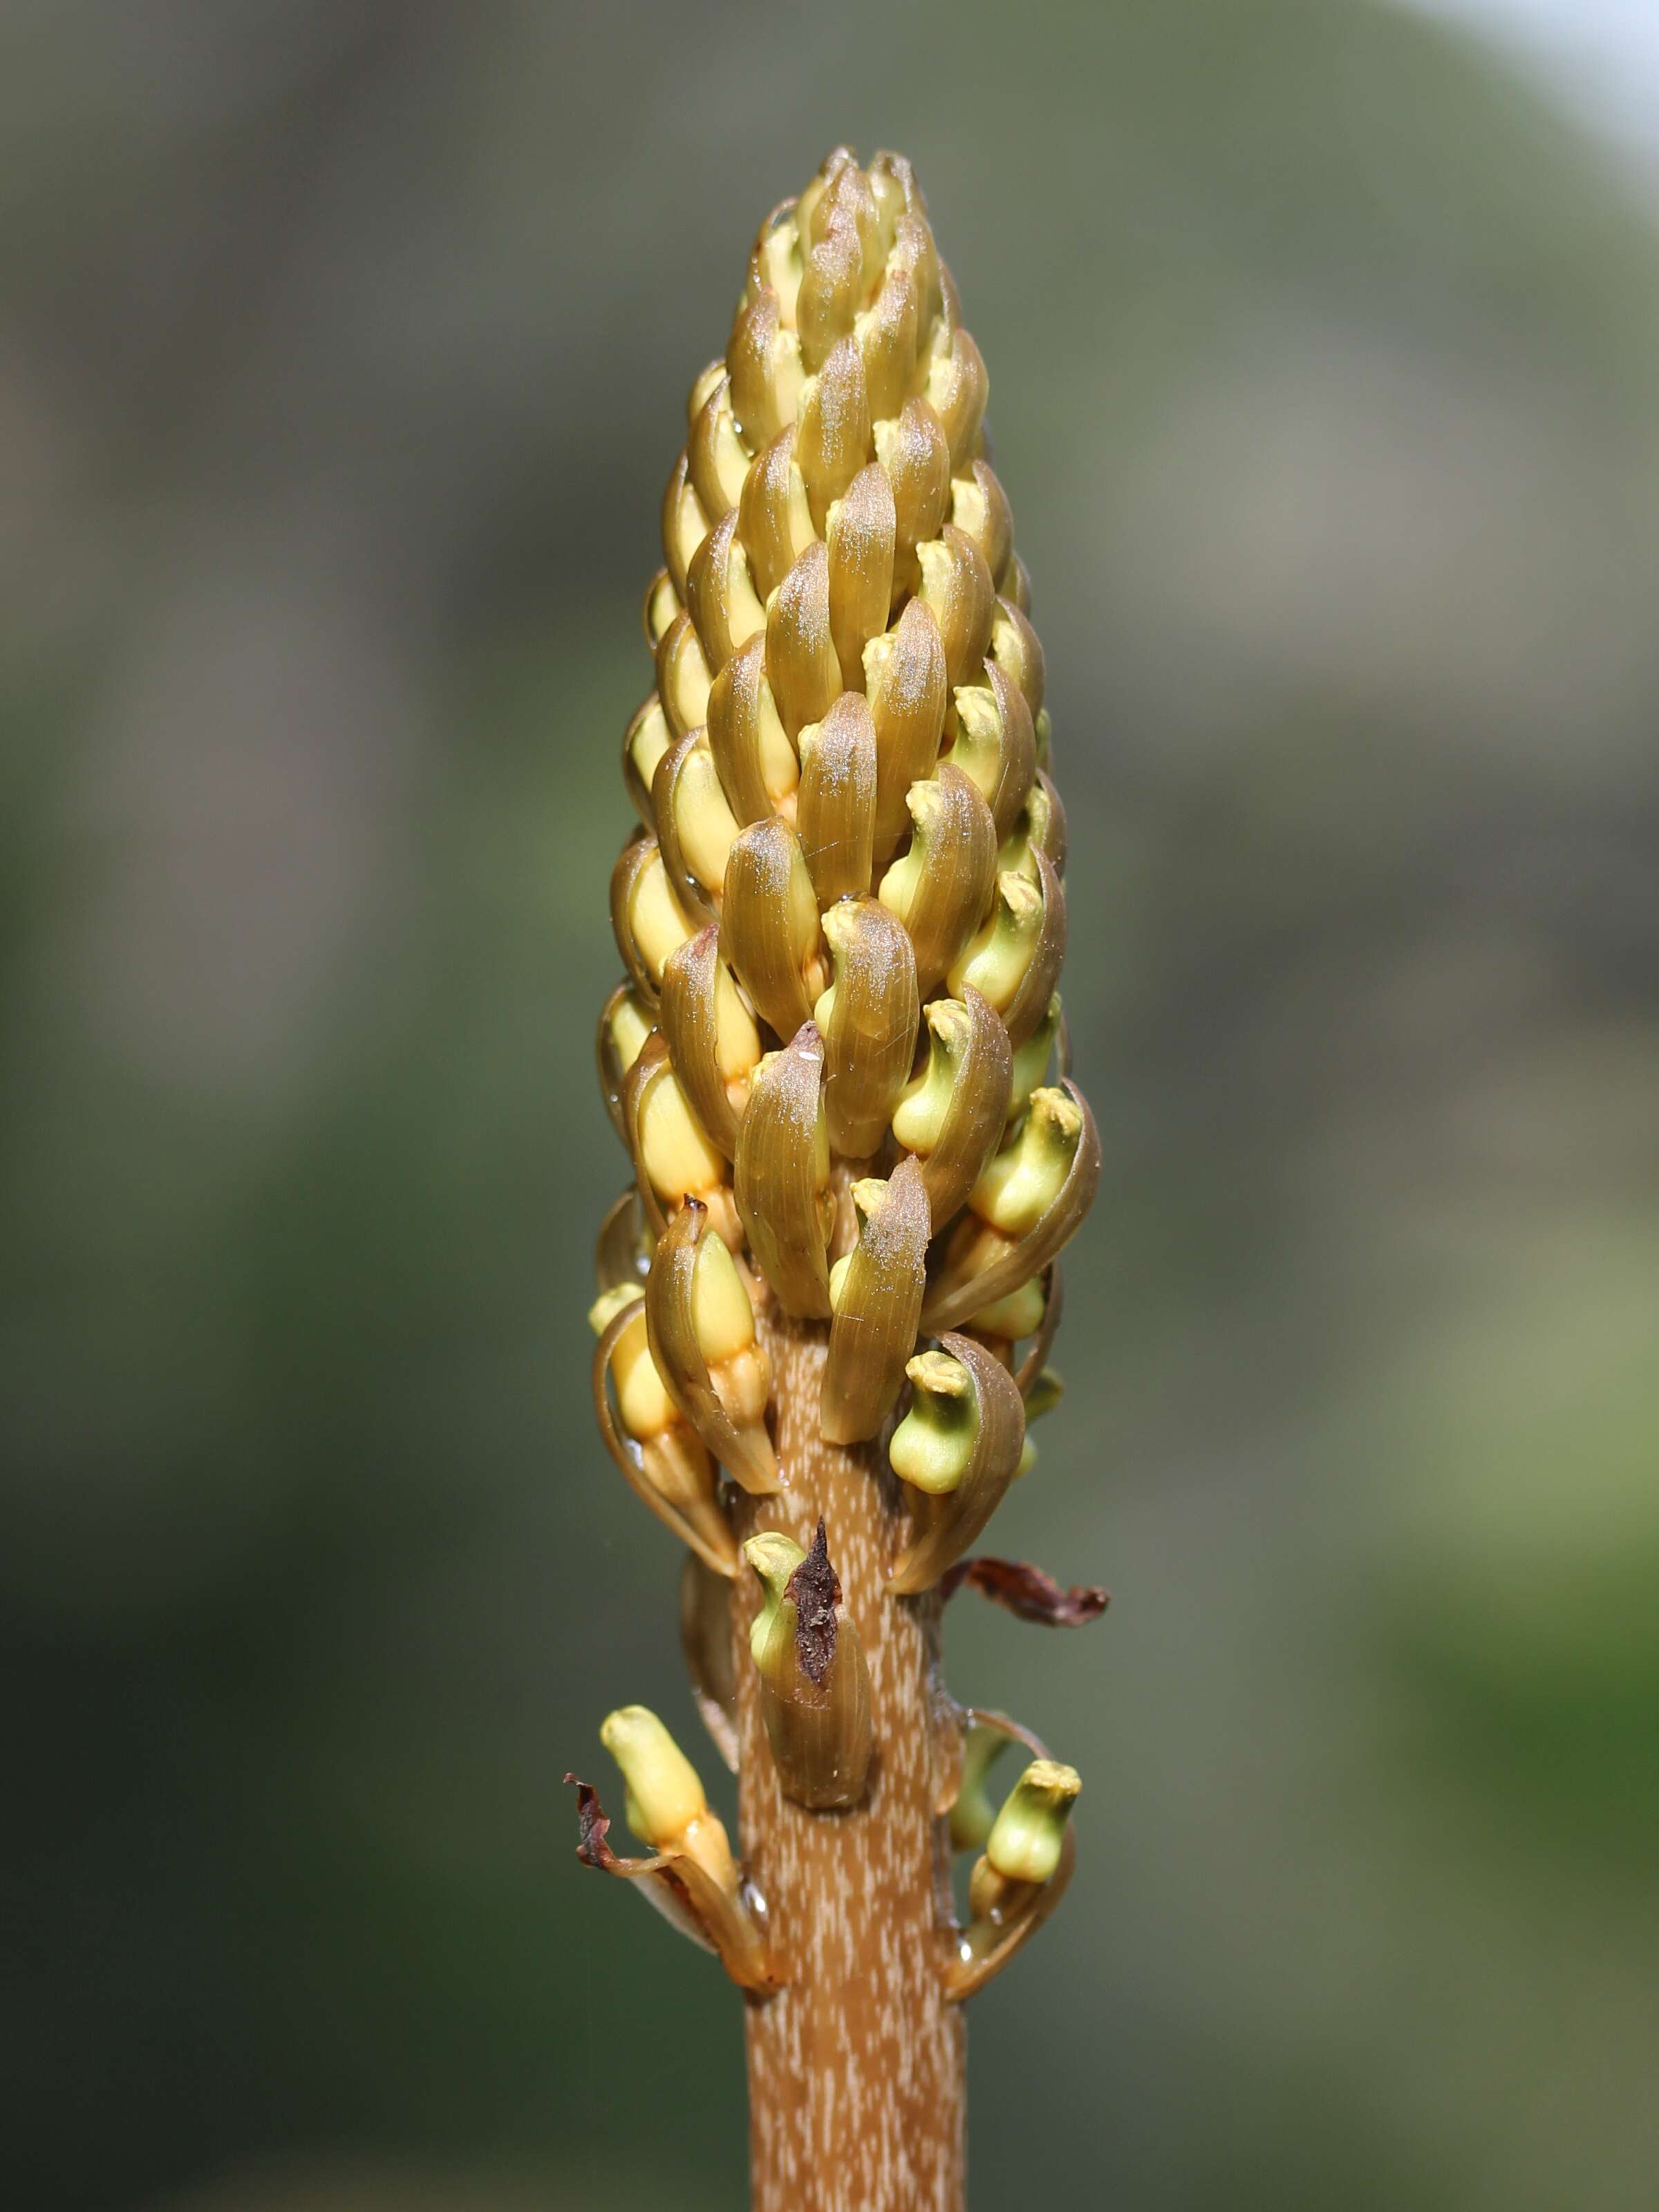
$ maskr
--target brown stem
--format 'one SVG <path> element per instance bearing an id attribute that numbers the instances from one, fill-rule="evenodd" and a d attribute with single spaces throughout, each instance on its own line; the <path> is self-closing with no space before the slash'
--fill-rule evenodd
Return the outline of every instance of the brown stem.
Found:
<path id="1" fill-rule="evenodd" d="M 949 1732 L 939 1678 L 939 1595 L 895 1600 L 885 1594 L 886 1576 L 907 1535 L 905 1508 L 885 1461 L 885 1437 L 847 1448 L 825 1443 L 817 1423 L 827 1325 L 762 1318 L 761 1331 L 772 1362 L 779 1463 L 787 1487 L 777 1496 L 736 1498 L 738 1540 L 772 1528 L 809 1547 L 821 1514 L 847 1608 L 862 1638 L 870 1678 L 876 1752 L 866 1802 L 849 1812 L 810 1811 L 783 1798 L 772 1763 L 747 1637 L 761 1593 L 747 1573 L 733 1585 L 742 1852 L 768 1903 L 770 1926 L 791 1978 L 777 1995 L 747 2007 L 752 2212 L 961 2212 L 964 2201 L 965 2022 L 943 1987 L 938 1915 L 946 1847 L 936 1814 Z"/>

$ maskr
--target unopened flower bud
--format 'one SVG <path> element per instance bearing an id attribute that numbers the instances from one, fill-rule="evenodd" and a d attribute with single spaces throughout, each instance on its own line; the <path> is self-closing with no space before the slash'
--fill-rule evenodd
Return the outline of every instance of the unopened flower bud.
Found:
<path id="1" fill-rule="evenodd" d="M 775 816 L 741 832 L 732 843 L 726 867 L 720 926 L 722 951 L 761 1017 L 786 1042 L 809 1018 L 828 978 L 817 902 L 799 839 L 787 823 Z"/>
<path id="2" fill-rule="evenodd" d="M 757 1069 L 737 1139 L 734 1182 L 736 1204 L 756 1258 L 786 1312 L 819 1319 L 830 1312 L 827 1251 L 835 1218 L 827 1125 L 823 1102 L 823 1044 L 815 1024 L 806 1022 L 783 1051 L 765 1056 Z"/>
<path id="3" fill-rule="evenodd" d="M 905 1371 L 914 1390 L 910 1408 L 893 1435 L 888 1456 L 896 1474 L 910 1486 L 933 1496 L 948 1494 L 960 1485 L 971 1463 L 980 1427 L 973 1378 L 961 1362 L 939 1352 L 928 1352 L 909 1359 Z"/>
<path id="4" fill-rule="evenodd" d="M 911 599 L 893 629 L 871 640 L 863 654 L 865 686 L 877 740 L 878 798 L 875 842 L 878 858 L 885 858 L 908 830 L 907 795 L 915 783 L 931 775 L 938 758 L 948 698 L 945 653 L 936 619 L 920 599 Z"/>
<path id="5" fill-rule="evenodd" d="M 969 1195 L 969 1203 L 979 1217 L 1010 1237 L 1026 1235 L 1054 1202 L 1064 1183 L 1082 1139 L 1084 1123 L 1081 1110 L 1064 1091 L 1042 1087 L 1033 1091 L 1029 1110 L 1013 1141 L 990 1158 Z"/>
<path id="6" fill-rule="evenodd" d="M 815 1808 L 844 1808 L 858 1802 L 864 1794 L 872 1743 L 869 1677 L 856 1627 L 840 1610 L 842 1588 L 829 1559 L 823 1521 L 810 1553 L 780 1532 L 764 1531 L 744 1545 L 744 1555 L 758 1577 L 766 1595 L 750 1633 L 750 1652 L 761 1680 L 762 1711 L 781 1786 L 793 1801 Z"/>
<path id="7" fill-rule="evenodd" d="M 827 556 L 823 544 L 815 539 L 797 559 L 769 599 L 766 630 L 766 670 L 785 731 L 793 739 L 806 724 L 823 720 L 842 689 L 841 672 L 830 631 Z"/>
<path id="8" fill-rule="evenodd" d="M 653 652 L 671 622 L 682 610 L 672 578 L 665 568 L 659 570 L 647 588 L 642 611 L 642 621 L 647 641 Z"/>
<path id="9" fill-rule="evenodd" d="M 890 480 L 879 463 L 871 463 L 861 470 L 829 512 L 826 538 L 830 629 L 845 685 L 862 689 L 862 654 L 868 641 L 885 630 L 892 593 L 896 527 L 894 496 Z"/>
<path id="10" fill-rule="evenodd" d="M 952 476 L 960 476 L 979 450 L 981 428 L 988 393 L 988 378 L 977 346 L 966 331 L 957 327 L 947 350 L 935 356 L 929 371 L 927 395 L 946 434 Z"/>
<path id="11" fill-rule="evenodd" d="M 744 1274 L 720 1237 L 708 1234 L 709 1214 L 702 1204 L 690 1199 L 668 1222 L 654 1255 L 644 1295 L 651 1355 L 672 1397 L 708 1447 L 747 1490 L 763 1494 L 778 1487 L 775 1457 L 764 1420 L 770 1382 L 769 1362 L 757 1339 L 752 1304 Z"/>
<path id="12" fill-rule="evenodd" d="M 691 423 L 687 448 L 688 473 L 703 511 L 714 529 L 736 507 L 750 461 L 738 433 L 731 405 L 729 381 L 722 370 L 714 376 L 703 402 Z"/>
<path id="13" fill-rule="evenodd" d="M 694 1198 L 709 1208 L 714 1224 L 727 1244 L 740 1244 L 741 1233 L 726 1182 L 726 1162 L 702 1126 L 660 1041 L 635 1061 L 624 1090 L 624 1110 L 630 1122 L 639 1166 L 653 1195 L 667 1209 Z"/>
<path id="14" fill-rule="evenodd" d="M 688 573 L 688 608 L 703 644 L 705 663 L 711 672 L 717 672 L 745 642 L 764 631 L 765 613 L 738 532 L 740 515 L 734 506 L 711 530 L 690 562 Z"/>
<path id="15" fill-rule="evenodd" d="M 968 684 L 984 661 L 991 639 L 995 593 L 981 554 L 971 540 L 952 525 L 945 524 L 939 538 L 918 546 L 921 600 L 935 616 L 945 650 L 948 679 L 952 685 Z"/>
<path id="16" fill-rule="evenodd" d="M 650 1352 L 645 1313 L 638 1280 L 626 1280 L 601 1294 L 589 1314 L 599 1342 L 594 1360 L 593 1392 L 600 1432 L 614 1461 L 637 1497 L 719 1577 L 730 1577 L 735 1565 L 735 1544 L 719 1502 L 717 1476 L 707 1448 L 684 1418 L 665 1386 Z"/>
<path id="17" fill-rule="evenodd" d="M 910 1359 L 905 1370 L 914 1389 L 911 1407 L 892 1437 L 889 1456 L 893 1470 L 914 1492 L 912 1540 L 895 1566 L 889 1588 L 901 1595 L 929 1589 L 967 1550 L 994 1512 L 1015 1473 L 1024 1437 L 1024 1407 L 1018 1388 L 1007 1370 L 985 1346 L 963 1335 L 946 1334 L 940 1350 Z"/>
<path id="18" fill-rule="evenodd" d="M 781 811 L 793 815 L 799 770 L 795 750 L 786 735 L 765 672 L 764 639 L 751 639 L 723 666 L 711 688 L 706 733 L 721 785 L 735 819 L 744 827 Z"/>
<path id="19" fill-rule="evenodd" d="M 937 538 L 950 506 L 949 445 L 938 416 L 925 398 L 913 397 L 905 404 L 896 419 L 877 420 L 873 429 L 877 454 L 893 486 L 900 563 L 922 543 Z"/>
<path id="20" fill-rule="evenodd" d="M 611 898 L 613 932 L 620 951 L 636 982 L 653 998 L 660 985 L 664 964 L 670 953 L 695 933 L 695 925 L 671 883 L 655 836 L 636 838 L 623 849 L 611 875 Z"/>
<path id="21" fill-rule="evenodd" d="M 722 889 L 729 851 L 738 826 L 726 799 L 706 734 L 700 729 L 677 741 L 658 763 L 652 786 L 652 811 L 663 860 L 684 909 L 712 918 L 712 901 Z"/>
<path id="22" fill-rule="evenodd" d="M 989 465 L 981 458 L 972 461 L 967 472 L 951 481 L 951 520 L 977 545 L 997 589 L 1000 592 L 1013 550 L 1012 517 L 1006 495 Z"/>
<path id="23" fill-rule="evenodd" d="M 1042 889 L 1020 874 L 1004 872 L 998 877 L 993 914 L 950 969 L 949 987 L 958 996 L 965 983 L 978 990 L 1004 1018 L 1024 995 L 1036 964 L 1047 954 L 1047 905 Z M 1041 1018 L 1052 992 L 1052 976 L 1041 1006 L 1017 1038 L 1011 1029 L 1011 1042 L 1018 1045 Z"/>
<path id="24" fill-rule="evenodd" d="M 602 1093 L 612 1121 L 625 1143 L 629 1140 L 623 1115 L 623 1092 L 625 1081 L 654 1024 L 653 1010 L 635 984 L 623 982 L 613 992 L 602 1012 L 597 1038 L 597 1055 Z"/>
<path id="25" fill-rule="evenodd" d="M 659 1851 L 679 1850 L 694 1859 L 728 1897 L 738 1893 L 738 1876 L 724 1826 L 709 1809 L 700 1778 L 657 1716 L 643 1705 L 629 1705 L 611 1712 L 601 1726 L 600 1739 L 622 1771 L 626 1789 L 625 1814 L 629 1828 L 647 1847 Z"/>
<path id="26" fill-rule="evenodd" d="M 777 434 L 752 465 L 739 504 L 739 534 L 746 550 L 755 587 L 768 600 L 816 537 L 803 477 L 794 459 L 795 432 L 793 422 Z"/>
<path id="27" fill-rule="evenodd" d="M 963 1202 L 998 1143 L 1005 1123 L 1012 1060 L 1005 1030 L 985 1000 L 969 986 L 963 1000 L 933 1000 L 922 1010 L 929 1037 L 929 1055 L 921 1073 L 906 1087 L 893 1114 L 892 1128 L 896 1142 L 921 1160 L 934 1227 L 939 1229 Z"/>
<path id="28" fill-rule="evenodd" d="M 684 599 L 689 564 L 708 530 L 708 520 L 690 481 L 686 453 L 682 450 L 665 489 L 661 512 L 662 544 L 666 569 L 678 597 Z"/>
<path id="29" fill-rule="evenodd" d="M 907 1157 L 885 1182 L 872 1177 L 854 1184 L 852 1194 L 860 1221 L 858 1243 L 831 1271 L 830 1284 L 833 1316 L 822 1391 L 821 1423 L 826 1440 L 848 1443 L 875 1435 L 892 1407 L 914 1346 L 923 1295 L 930 1222 L 926 1189 L 917 1161 Z"/>
<path id="30" fill-rule="evenodd" d="M 673 736 L 678 738 L 704 725 L 712 673 L 691 615 L 687 611 L 674 618 L 658 646 L 656 656 L 657 691 Z"/>
<path id="31" fill-rule="evenodd" d="M 1039 765 L 1046 765 L 1048 750 L 1046 715 L 1043 705 L 1045 672 L 1042 649 L 1029 618 L 1006 598 L 997 599 L 991 628 L 990 655 L 995 663 L 1023 692 L 1033 719 Z"/>
<path id="32" fill-rule="evenodd" d="M 665 966 L 658 1019 L 676 1071 L 702 1127 L 729 1159 L 734 1154 L 738 1119 L 748 1097 L 750 1077 L 761 1054 L 758 1029 L 720 954 L 718 931 L 712 924 L 672 953 Z"/>
<path id="33" fill-rule="evenodd" d="M 674 736 L 657 693 L 653 690 L 637 709 L 624 734 L 623 757 L 624 779 L 642 823 L 648 828 L 653 827 L 651 797 L 653 781 L 658 764 L 674 743 Z"/>
<path id="34" fill-rule="evenodd" d="M 909 848 L 883 874 L 878 896 L 903 923 L 913 942 L 919 989 L 926 993 L 938 983 L 975 931 L 988 903 L 994 878 L 996 842 L 994 821 L 985 799 L 969 778 L 948 762 L 941 762 L 932 777 L 912 786 L 906 800 L 915 828 Z"/>
<path id="35" fill-rule="evenodd" d="M 1034 1091 L 1032 1115 L 1042 1101 L 1042 1120 L 1027 1151 L 1021 1140 L 1033 1116 L 1029 1115 L 1016 1142 L 988 1166 L 977 1186 L 988 1211 L 1029 1226 L 1007 1233 L 970 1206 L 949 1238 L 924 1309 L 924 1325 L 935 1331 L 971 1321 L 975 1328 L 1005 1336 L 1042 1318 L 1040 1297 L 1034 1314 L 998 1315 L 994 1330 L 987 1310 L 1042 1275 L 1079 1224 L 1098 1185 L 1101 1161 L 1098 1133 L 1079 1091 L 1068 1081 L 1056 1092 Z M 1064 1164 L 1055 1187 L 1053 1174 L 1056 1156 Z M 1033 1218 L 1032 1206 L 1047 1196 Z"/>
<path id="36" fill-rule="evenodd" d="M 1000 1811 L 986 1843 L 985 1857 L 991 1868 L 1006 1881 L 1042 1884 L 1051 1879 L 1058 1866 L 1066 1825 L 1081 1788 L 1080 1778 L 1073 1768 L 1046 1759 L 1029 1764 Z"/>
<path id="37" fill-rule="evenodd" d="M 851 1158 L 867 1158 L 876 1152 L 908 1073 L 921 1011 L 915 958 L 910 938 L 901 923 L 878 901 L 868 897 L 841 901 L 823 917 L 823 932 L 834 960 L 834 983 L 817 1001 L 812 1014 L 824 1041 L 830 1137 L 834 1146 Z"/>
<path id="38" fill-rule="evenodd" d="M 797 810 L 798 835 L 819 907 L 825 909 L 842 898 L 866 896 L 872 876 L 877 787 L 877 744 L 868 705 L 857 692 L 842 692 L 823 722 L 805 726 L 799 734 L 800 776 Z"/>
<path id="39" fill-rule="evenodd" d="M 995 665 L 983 663 L 984 681 L 958 686 L 953 696 L 957 731 L 945 758 L 968 775 L 982 794 L 991 810 L 999 845 L 1010 837 L 1033 788 L 1036 774 L 1035 740 L 1030 718 L 1022 695 Z"/>

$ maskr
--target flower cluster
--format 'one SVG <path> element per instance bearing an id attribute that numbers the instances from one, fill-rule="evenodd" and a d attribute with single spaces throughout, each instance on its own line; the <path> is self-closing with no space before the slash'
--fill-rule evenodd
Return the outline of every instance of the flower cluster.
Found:
<path id="1" fill-rule="evenodd" d="M 1066 817 L 1048 771 L 1052 738 L 1029 584 L 985 431 L 988 379 L 906 161 L 837 153 L 760 230 L 725 355 L 697 377 L 661 514 L 665 562 L 645 596 L 655 685 L 626 728 L 622 768 L 639 820 L 613 870 L 610 906 L 625 975 L 605 1007 L 598 1037 L 601 1082 L 634 1176 L 601 1236 L 594 1394 L 605 1443 L 635 1492 L 688 1547 L 687 1646 L 703 1709 L 726 1720 L 733 1664 L 760 1670 L 768 1740 L 787 1796 L 826 1811 L 859 1802 L 873 1747 L 868 1674 L 823 1536 L 811 1552 L 775 1530 L 737 1542 L 727 1484 L 764 1499 L 791 1483 L 775 1443 L 768 1317 L 822 1328 L 827 1340 L 816 1418 L 830 1445 L 879 1445 L 910 1502 L 910 1539 L 888 1564 L 888 1602 L 933 1590 L 953 1573 L 1031 1455 L 1026 1422 L 1060 1395 L 1048 1355 L 1060 1304 L 1055 1258 L 1089 1208 L 1101 1167 L 1090 1109 L 1070 1079 L 1058 982 L 1066 942 Z M 1039 1756 L 984 1835 L 960 1975 L 972 1978 L 1064 1878 L 1076 1775 Z M 693 1848 L 712 1820 L 659 1724 L 629 1707 L 606 1725 L 650 1844 L 694 1854 L 697 1884 L 751 1911 L 730 1851 Z M 746 1653 L 724 1654 L 720 1589 L 748 1562 L 766 1593 Z M 967 1733 L 963 1784 L 981 1790 L 988 1735 Z M 1012 1568 L 1029 1605 L 1048 1578 Z M 660 1774 L 676 1812 L 656 1814 Z"/>

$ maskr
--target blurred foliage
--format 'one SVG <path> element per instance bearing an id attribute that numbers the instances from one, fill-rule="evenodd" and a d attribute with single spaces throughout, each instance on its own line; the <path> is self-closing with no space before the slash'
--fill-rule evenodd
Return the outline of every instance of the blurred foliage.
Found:
<path id="1" fill-rule="evenodd" d="M 7 23 L 0 224 L 16 308 L 0 348 L 8 587 L 0 661 L 0 1580 L 15 1713 L 7 1828 L 9 2202 L 195 2212 L 516 2212 L 522 2203 L 731 2205 L 743 2170 L 739 2016 L 702 1958 L 575 1869 L 563 1767 L 600 1772 L 599 1713 L 643 1694 L 691 1736 L 670 1600 L 676 1560 L 606 1468 L 586 1407 L 591 1235 L 622 1171 L 587 1066 L 590 1028 L 613 972 L 604 886 L 626 818 L 617 747 L 648 672 L 635 618 L 687 385 L 721 340 L 751 230 L 839 136 L 913 155 L 993 375 L 997 455 L 1036 584 L 1073 850 L 1068 1010 L 1109 1161 L 1093 1224 L 1069 1261 L 1065 1402 L 1009 1512 L 1003 1547 L 1117 1592 L 1086 1638 L 1049 1639 L 958 1602 L 952 1684 L 1020 1713 L 1084 1769 L 1083 1868 L 1057 1938 L 975 2010 L 975 2200 L 999 2202 L 1040 2163 L 1067 2199 L 1157 2206 L 1629 2208 L 1651 2202 L 1659 1714 L 1656 1108 L 1659 253 L 1649 218 L 1543 102 L 1450 33 L 1346 0 L 1115 0 L 1109 7 L 428 10 L 391 0 L 22 0 Z"/>

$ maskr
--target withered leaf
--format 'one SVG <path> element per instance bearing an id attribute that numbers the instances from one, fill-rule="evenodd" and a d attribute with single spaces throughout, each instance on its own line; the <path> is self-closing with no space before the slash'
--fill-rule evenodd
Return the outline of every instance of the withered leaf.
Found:
<path id="1" fill-rule="evenodd" d="M 940 1580 L 941 1595 L 947 1600 L 965 1583 L 1023 1620 L 1048 1626 L 1076 1627 L 1094 1620 L 1107 1608 L 1109 1594 L 1103 1589 L 1082 1585 L 1066 1589 L 1042 1570 L 1030 1564 L 978 1556 L 957 1562 Z"/>
<path id="2" fill-rule="evenodd" d="M 611 1871 L 618 1863 L 605 1838 L 611 1824 L 610 1817 L 605 1814 L 596 1789 L 568 1771 L 563 1778 L 566 1784 L 576 1788 L 579 1832 L 576 1856 L 582 1863 L 602 1871 Z"/>
<path id="3" fill-rule="evenodd" d="M 836 1608 L 842 1597 L 841 1583 L 829 1559 L 824 1521 L 820 1517 L 812 1547 L 790 1577 L 784 1594 L 797 1607 L 796 1650 L 802 1671 L 815 1686 L 822 1683 L 834 1659 L 836 1638 Z"/>

